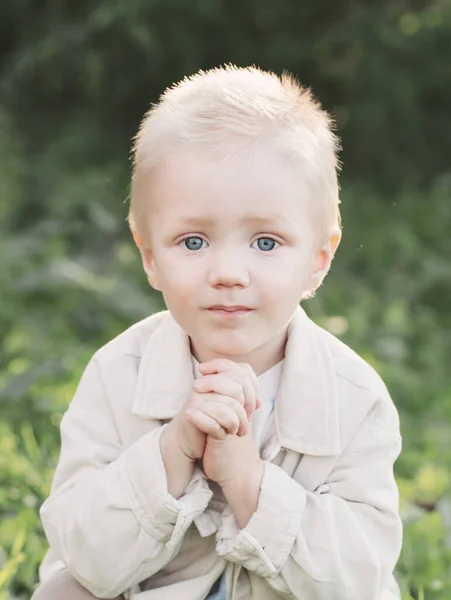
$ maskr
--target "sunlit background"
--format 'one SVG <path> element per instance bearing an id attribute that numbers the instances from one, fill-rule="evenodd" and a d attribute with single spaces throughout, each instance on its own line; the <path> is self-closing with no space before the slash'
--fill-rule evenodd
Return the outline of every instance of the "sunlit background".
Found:
<path id="1" fill-rule="evenodd" d="M 47 548 L 37 510 L 47 495 L 59 450 L 59 422 L 91 353 L 131 324 L 162 307 L 160 298 L 149 289 L 126 223 L 131 140 L 146 109 L 170 83 L 194 72 L 228 62 L 294 72 L 336 118 L 337 131 L 343 140 L 341 188 L 344 237 L 330 275 L 315 299 L 304 303 L 308 314 L 366 358 L 382 375 L 400 412 L 405 449 L 396 466 L 405 529 L 404 546 L 396 571 L 405 599 L 447 600 L 451 599 L 451 198 L 451 1 L 268 0 L 52 0 L 3 1 L 0 12 L 0 600 L 29 599 L 37 583 L 37 567 Z"/>

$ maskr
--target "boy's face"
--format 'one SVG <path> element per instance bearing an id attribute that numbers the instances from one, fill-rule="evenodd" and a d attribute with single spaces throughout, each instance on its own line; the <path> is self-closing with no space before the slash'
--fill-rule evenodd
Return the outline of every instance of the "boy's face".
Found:
<path id="1" fill-rule="evenodd" d="M 287 167 L 273 159 L 262 159 L 257 166 L 245 160 L 207 161 L 194 153 L 171 156 L 143 186 L 148 217 L 149 247 L 142 251 L 144 265 L 151 286 L 162 291 L 167 307 L 179 324 L 191 338 L 193 352 L 200 363 L 215 357 L 226 357 L 239 362 L 249 362 L 257 372 L 261 372 L 282 358 L 287 325 L 310 282 L 310 277 L 315 264 L 313 231 L 305 209 L 309 192 Z"/>

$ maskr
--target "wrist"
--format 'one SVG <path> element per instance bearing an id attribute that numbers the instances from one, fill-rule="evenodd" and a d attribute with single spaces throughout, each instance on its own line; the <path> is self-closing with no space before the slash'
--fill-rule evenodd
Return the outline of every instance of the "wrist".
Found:
<path id="1" fill-rule="evenodd" d="M 168 492 L 176 499 L 180 498 L 184 493 L 186 487 L 190 481 L 193 475 L 195 466 L 195 461 L 187 456 L 180 448 L 176 441 L 173 440 L 171 431 L 168 425 L 162 433 L 160 440 L 160 450 L 166 473 Z"/>
<path id="2" fill-rule="evenodd" d="M 249 468 L 240 470 L 231 478 L 221 484 L 224 494 L 228 493 L 232 494 L 238 491 L 243 496 L 248 496 L 250 491 L 252 493 L 255 489 L 260 487 L 264 472 L 264 461 L 260 458 Z"/>
<path id="3" fill-rule="evenodd" d="M 221 486 L 226 500 L 235 514 L 235 517 L 240 528 L 244 528 L 247 524 L 257 509 L 260 495 L 261 484 L 263 477 L 265 468 L 265 464 L 263 460 L 259 459 L 259 461 L 253 466 L 251 470 L 241 472 L 235 477 L 226 482 Z"/>
<path id="4" fill-rule="evenodd" d="M 174 459 L 180 460 L 184 463 L 191 463 L 194 465 L 196 457 L 191 455 L 190 451 L 179 442 L 184 438 L 176 424 L 175 420 L 172 420 L 165 428 L 161 437 L 160 446 L 170 451 L 174 455 Z"/>

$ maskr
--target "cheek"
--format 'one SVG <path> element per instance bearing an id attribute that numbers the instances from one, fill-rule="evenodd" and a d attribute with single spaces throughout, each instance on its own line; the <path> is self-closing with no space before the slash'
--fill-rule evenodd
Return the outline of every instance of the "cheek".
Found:
<path id="1" fill-rule="evenodd" d="M 167 260 L 163 261 L 159 261 L 157 265 L 157 270 L 158 280 L 162 288 L 163 295 L 171 296 L 176 302 L 182 302 L 194 294 L 199 287 L 197 281 L 199 274 L 199 270 L 192 268 L 182 261 L 172 260 Z"/>
<path id="2" fill-rule="evenodd" d="M 268 296 L 275 297 L 287 297 L 287 299 L 297 295 L 301 295 L 309 281 L 309 271 L 310 265 L 309 260 L 303 259 L 296 255 L 283 257 L 286 259 L 273 265 L 267 270 L 268 281 L 264 288 Z"/>

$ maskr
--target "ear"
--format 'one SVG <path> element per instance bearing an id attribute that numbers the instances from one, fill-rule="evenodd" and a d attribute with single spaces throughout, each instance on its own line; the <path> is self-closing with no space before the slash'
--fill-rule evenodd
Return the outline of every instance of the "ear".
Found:
<path id="1" fill-rule="evenodd" d="M 150 285 L 156 290 L 161 291 L 158 281 L 155 263 L 154 259 L 153 254 L 150 249 L 145 247 L 142 243 L 139 235 L 135 228 L 131 226 L 131 230 L 133 237 L 134 241 L 140 252 L 143 266 L 145 272 Z"/>
<path id="2" fill-rule="evenodd" d="M 141 242 L 139 235 L 136 230 L 135 231 L 132 227 L 131 230 L 133 237 L 135 243 L 139 250 L 141 250 L 142 243 Z"/>
<path id="3" fill-rule="evenodd" d="M 149 283 L 155 290 L 162 291 L 158 281 L 157 271 L 155 263 L 154 256 L 150 248 L 140 248 L 140 252 L 143 266 L 145 272 Z"/>
<path id="4" fill-rule="evenodd" d="M 321 284 L 329 270 L 339 244 L 341 240 L 341 230 L 337 229 L 332 232 L 332 233 L 327 242 L 317 253 L 314 259 L 311 277 L 311 291 L 316 290 Z"/>

